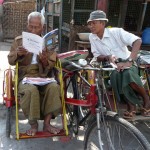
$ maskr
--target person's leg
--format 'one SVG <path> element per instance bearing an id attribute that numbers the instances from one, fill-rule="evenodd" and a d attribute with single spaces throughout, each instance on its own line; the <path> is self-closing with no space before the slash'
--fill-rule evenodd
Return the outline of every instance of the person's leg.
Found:
<path id="1" fill-rule="evenodd" d="M 41 101 L 42 102 L 41 105 L 41 111 L 44 117 L 44 121 L 43 128 L 44 131 L 47 131 L 51 133 L 56 134 L 60 132 L 60 129 L 58 129 L 50 124 L 51 118 L 52 120 L 52 115 L 57 116 L 60 112 L 61 104 L 60 93 L 60 89 L 59 85 L 56 84 L 58 83 L 52 83 L 42 87 L 42 89 L 40 89 L 41 93 L 42 93 L 43 97 Z"/>
<path id="2" fill-rule="evenodd" d="M 138 84 L 132 83 L 130 85 L 134 91 L 135 90 L 143 99 L 143 108 L 141 110 L 141 114 L 146 117 L 150 117 L 150 100 L 148 94 L 147 94 L 145 89 L 143 89 L 145 88 L 137 85 Z"/>
<path id="3" fill-rule="evenodd" d="M 147 109 L 150 109 L 150 100 L 148 94 L 147 94 L 145 89 L 143 89 L 145 88 L 138 85 L 135 83 L 130 83 L 131 88 L 135 91 L 143 98 L 143 103 L 144 101 L 143 107 Z"/>
<path id="4" fill-rule="evenodd" d="M 19 97 L 20 101 L 20 105 L 26 118 L 29 120 L 29 123 L 31 127 L 30 129 L 26 131 L 27 135 L 34 136 L 38 130 L 38 125 L 37 120 L 40 119 L 40 101 L 38 88 L 36 86 L 28 84 L 25 84 L 19 83 L 18 92 Z"/>
<path id="5" fill-rule="evenodd" d="M 47 114 L 44 118 L 43 131 L 49 132 L 53 134 L 58 134 L 60 131 L 61 130 L 51 125 L 50 123 L 52 116 L 51 112 L 50 114 Z"/>
<path id="6" fill-rule="evenodd" d="M 33 136 L 37 133 L 38 129 L 38 124 L 36 120 L 31 121 L 33 120 L 29 120 L 29 125 L 30 123 L 31 128 L 26 131 L 26 134 L 30 136 Z"/>

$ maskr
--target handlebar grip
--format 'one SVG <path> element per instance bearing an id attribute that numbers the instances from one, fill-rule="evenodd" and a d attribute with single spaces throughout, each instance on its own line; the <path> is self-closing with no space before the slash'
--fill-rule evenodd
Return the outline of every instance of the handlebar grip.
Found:
<path id="1" fill-rule="evenodd" d="M 83 70 L 81 69 L 86 70 L 90 70 L 101 71 L 99 70 L 110 71 L 115 70 L 115 68 L 98 68 L 92 67 L 86 66 L 88 67 L 82 67 L 79 65 L 71 61 L 68 61 L 69 64 L 77 68 Z"/>

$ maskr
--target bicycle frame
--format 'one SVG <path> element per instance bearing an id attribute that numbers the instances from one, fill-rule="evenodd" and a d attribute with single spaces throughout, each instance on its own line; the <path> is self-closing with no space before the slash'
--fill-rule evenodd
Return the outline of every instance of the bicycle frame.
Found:
<path id="1" fill-rule="evenodd" d="M 65 103 L 70 105 L 79 106 L 87 107 L 90 111 L 80 120 L 79 121 L 79 125 L 80 125 L 86 120 L 89 115 L 96 115 L 97 112 L 96 109 L 102 109 L 99 111 L 101 111 L 105 110 L 102 105 L 102 100 L 101 95 L 102 97 L 101 90 L 99 88 L 99 80 L 97 76 L 96 78 L 96 82 L 93 84 L 91 84 L 82 76 L 81 71 L 82 73 L 81 69 L 77 69 L 73 71 L 69 71 L 65 69 L 62 69 L 63 73 L 64 73 L 63 78 L 64 84 L 65 98 Z M 69 84 L 69 82 L 67 86 L 67 80 L 73 78 L 75 76 L 77 76 L 78 79 L 83 82 L 88 86 L 89 86 L 89 93 L 87 94 L 85 99 L 74 98 L 68 98 L 67 95 L 67 91 L 65 91 L 68 88 Z M 94 71 L 96 74 L 100 73 L 100 69 L 98 69 Z M 88 69 L 88 68 L 84 70 L 95 70 L 92 68 Z M 102 84 L 103 86 L 103 90 L 105 89 L 104 84 Z M 98 95 L 97 96 L 96 91 L 98 91 Z M 103 80 L 102 81 L 103 83 Z"/>
<path id="2" fill-rule="evenodd" d="M 76 71 L 74 72 L 67 72 L 66 76 L 65 74 L 63 78 L 65 84 L 67 81 L 67 79 L 73 77 L 75 75 L 76 75 L 82 80 L 87 83 L 90 87 L 90 92 L 87 96 L 87 99 L 86 100 L 78 99 L 71 98 L 67 98 L 67 92 L 65 92 L 65 103 L 73 105 L 80 106 L 90 107 L 92 113 L 93 112 L 94 114 L 95 110 L 95 107 L 97 103 L 97 95 L 95 94 L 96 86 L 95 84 L 91 85 L 90 85 L 86 79 L 82 77 L 83 76 L 79 73 L 81 72 Z M 64 89 L 67 89 L 66 84 L 65 85 Z M 63 71 L 65 71 L 64 69 Z"/>
<path id="3" fill-rule="evenodd" d="M 64 69 L 62 69 L 64 74 L 63 77 L 64 85 L 65 97 L 65 101 L 66 105 L 81 106 L 87 107 L 90 110 L 80 121 L 77 115 L 74 119 L 74 112 L 69 111 L 72 110 L 74 111 L 74 107 L 69 107 L 71 108 L 68 112 L 69 117 L 73 117 L 71 121 L 69 122 L 74 124 L 70 127 L 72 127 L 75 134 L 76 128 L 78 133 L 78 128 L 83 122 L 88 121 L 87 117 L 94 115 L 94 120 L 92 120 L 92 121 L 97 124 L 95 130 L 97 135 L 98 146 L 101 150 L 105 149 L 103 145 L 104 140 L 102 135 L 104 131 L 105 133 L 106 139 L 106 144 L 108 140 L 108 144 L 111 148 L 111 149 L 115 150 L 115 146 L 113 142 L 113 139 L 111 139 L 111 136 L 107 120 L 104 118 L 111 117 L 110 122 L 112 118 L 113 119 L 119 122 L 114 126 L 116 127 L 121 121 L 122 120 L 125 126 L 124 129 L 128 131 L 126 132 L 132 135 L 137 134 L 139 133 L 132 133 L 132 131 L 126 129 L 126 127 L 130 129 L 134 128 L 132 127 L 127 125 L 128 123 L 124 121 L 124 120 L 120 118 L 120 122 L 119 121 L 119 117 L 117 113 L 116 112 L 108 111 L 104 105 L 103 104 L 103 96 L 104 92 L 102 92 L 106 90 L 104 83 L 104 79 L 101 73 L 102 69 L 104 68 L 92 68 L 81 67 L 75 63 L 71 62 L 77 69 L 71 71 Z M 75 81 L 81 82 L 80 81 L 82 81 L 87 85 L 90 87 L 90 88 L 89 92 L 83 100 L 81 97 L 81 99 L 73 95 L 73 97 L 71 98 L 67 96 L 67 90 L 65 89 L 68 89 L 70 83 L 67 83 L 67 80 L 72 78 L 76 76 L 80 79 Z M 94 84 L 90 84 L 81 74 L 82 70 L 94 70 L 96 74 L 95 78 L 95 82 Z M 87 137 L 85 143 L 85 148 L 87 148 L 87 144 L 90 132 L 91 132 L 90 128 L 94 129 L 92 128 L 94 124 L 93 123 L 91 127 L 90 124 L 88 129 L 87 130 Z M 148 147 L 148 143 L 144 137 L 143 138 L 146 142 L 142 145 Z M 121 134 L 118 134 L 119 129 L 117 128 L 117 133 L 119 138 Z M 105 127 L 103 132 L 101 132 L 101 127 Z M 96 76 L 100 73 L 100 77 Z M 101 82 L 100 86 L 99 87 L 99 82 Z M 138 141 L 136 138 L 133 140 Z M 119 141 L 121 140 L 117 141 L 122 145 Z M 77 120 L 77 122 L 73 122 Z M 142 141 L 142 137 L 140 140 Z M 140 145 L 140 141 L 138 144 Z M 79 125 L 78 123 L 79 120 Z M 89 124 L 91 123 L 90 121 Z"/>
<path id="4" fill-rule="evenodd" d="M 61 139 L 69 137 L 70 140 L 70 137 L 68 131 L 68 126 L 67 121 L 68 121 L 66 117 L 68 114 L 66 116 L 66 110 L 65 106 L 68 105 L 75 107 L 83 107 L 87 108 L 88 111 L 86 113 L 84 117 L 80 118 L 76 115 L 77 122 L 76 126 L 77 128 L 84 123 L 87 123 L 89 120 L 89 117 L 91 117 L 90 119 L 95 119 L 91 121 L 93 121 L 97 124 L 96 127 L 96 133 L 98 136 L 99 146 L 101 150 L 103 150 L 102 144 L 101 135 L 102 134 L 100 130 L 102 125 L 101 122 L 107 126 L 107 122 L 105 122 L 105 117 L 111 117 L 115 118 L 115 116 L 118 116 L 116 112 L 108 111 L 107 110 L 105 106 L 104 94 L 106 97 L 106 99 L 110 99 L 107 97 L 106 88 L 104 82 L 104 77 L 102 74 L 103 68 L 86 67 L 82 67 L 76 64 L 71 60 L 70 63 L 76 68 L 73 70 L 66 69 L 65 67 L 58 66 L 60 76 L 59 80 L 60 80 L 61 93 L 62 101 L 62 116 L 63 120 L 62 122 L 63 128 L 59 134 L 55 135 L 50 133 L 38 132 L 37 133 L 34 137 L 32 136 L 28 136 L 24 133 L 19 133 L 18 122 L 18 103 L 17 94 L 18 88 L 17 90 L 17 85 L 16 83 L 15 86 L 15 91 L 16 93 L 12 96 L 15 96 L 16 104 L 16 131 L 17 139 L 32 138 L 51 137 L 56 136 L 63 137 L 59 139 Z M 68 87 L 69 89 L 69 85 L 68 80 L 75 80 L 79 85 L 83 83 L 84 84 L 88 87 L 88 92 L 83 96 L 82 94 L 83 97 L 77 97 L 80 95 L 76 95 L 73 97 L 68 97 L 67 92 Z M 94 74 L 95 81 L 93 80 L 89 80 L 89 78 L 85 78 L 84 74 L 81 74 L 85 71 L 88 75 L 89 77 L 90 73 L 91 70 Z M 15 80 L 17 84 L 18 83 L 18 64 L 16 64 L 16 68 L 15 72 L 17 76 L 15 76 Z M 5 100 L 9 100 L 7 101 L 10 102 L 9 96 L 5 98 L 3 93 L 4 101 Z M 108 139 L 110 138 L 108 133 L 107 137 Z M 76 81 L 74 77 L 78 77 Z M 74 85 L 73 86 L 78 89 L 79 88 Z M 81 87 L 81 93 L 83 88 L 85 87 Z M 72 111 L 70 117 L 74 116 L 72 115 Z M 5 94 L 4 89 L 3 87 L 3 92 Z M 10 98 L 14 99 L 14 97 L 10 97 Z M 108 131 L 106 130 L 106 132 L 110 132 Z M 6 106 L 9 106 L 9 102 L 8 105 Z M 107 140 L 110 141 L 111 143 L 111 140 Z M 68 61 L 67 58 L 66 61 Z M 68 113 L 70 113 L 69 110 Z M 6 72 L 8 71 L 7 69 Z"/>
<path id="5" fill-rule="evenodd" d="M 63 69 L 64 74 L 63 78 L 64 84 L 65 82 L 64 90 L 68 88 L 69 82 L 67 86 L 66 83 L 67 83 L 67 79 L 72 78 L 75 76 L 76 76 L 79 78 L 80 82 L 83 81 L 86 85 L 90 87 L 89 92 L 84 100 L 76 98 L 68 98 L 66 94 L 67 94 L 67 91 L 65 91 L 65 103 L 70 105 L 79 106 L 83 106 L 88 108 L 89 110 L 89 111 L 81 120 L 77 120 L 79 121 L 79 126 L 83 124 L 82 123 L 86 121 L 89 116 L 95 116 L 97 121 L 97 132 L 99 140 L 100 141 L 101 141 L 101 135 L 100 126 L 100 122 L 98 122 L 102 119 L 104 122 L 104 113 L 106 113 L 106 108 L 103 106 L 102 101 L 102 93 L 104 94 L 103 90 L 105 90 L 105 86 L 103 82 L 104 82 L 102 75 L 102 69 L 90 68 L 88 68 L 84 70 L 94 70 L 95 72 L 95 83 L 93 84 L 91 84 L 82 76 L 81 71 L 82 73 L 81 69 L 78 69 L 73 71 L 69 71 L 65 69 Z M 101 80 L 102 89 L 99 88 L 99 83 Z M 99 143 L 101 150 L 103 150 L 102 146 L 102 142 Z M 116 114 L 117 113 L 113 114 L 116 115 Z M 100 74 L 100 79 L 99 77 Z M 97 94 L 96 92 L 97 90 Z"/>

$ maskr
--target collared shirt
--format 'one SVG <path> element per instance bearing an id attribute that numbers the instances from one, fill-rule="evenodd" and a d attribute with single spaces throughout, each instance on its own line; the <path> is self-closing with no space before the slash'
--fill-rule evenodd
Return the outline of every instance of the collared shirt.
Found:
<path id="1" fill-rule="evenodd" d="M 114 55 L 118 58 L 127 59 L 130 55 L 131 52 L 128 50 L 127 46 L 131 46 L 132 47 L 133 42 L 140 38 L 139 37 L 134 35 L 134 34 L 128 32 L 121 28 L 105 28 L 103 38 L 101 39 L 95 34 L 90 34 L 89 38 L 91 45 L 91 52 L 93 53 L 94 57 L 97 57 L 101 55 L 106 55 L 104 56 L 110 55 Z"/>

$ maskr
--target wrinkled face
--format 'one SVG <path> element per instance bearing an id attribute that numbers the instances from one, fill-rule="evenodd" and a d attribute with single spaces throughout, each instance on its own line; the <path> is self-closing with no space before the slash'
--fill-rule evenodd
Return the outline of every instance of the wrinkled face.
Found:
<path id="1" fill-rule="evenodd" d="M 38 35 L 41 35 L 43 30 L 43 27 L 41 23 L 41 19 L 38 17 L 32 17 L 29 21 L 27 26 L 28 32 Z"/>
<path id="2" fill-rule="evenodd" d="M 103 21 L 98 20 L 95 20 L 88 22 L 88 27 L 91 31 L 93 34 L 97 34 L 97 35 L 103 32 L 105 27 L 105 22 Z"/>

